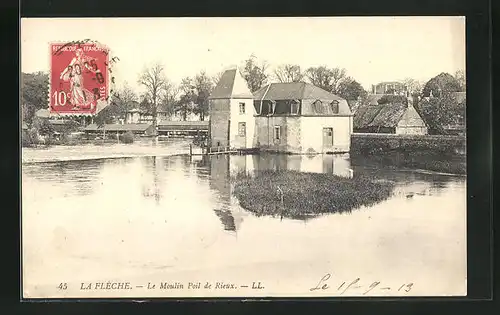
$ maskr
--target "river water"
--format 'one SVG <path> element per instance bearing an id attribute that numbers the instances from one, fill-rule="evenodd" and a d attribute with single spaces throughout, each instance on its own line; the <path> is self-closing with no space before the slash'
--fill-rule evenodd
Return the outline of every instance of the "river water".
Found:
<path id="1" fill-rule="evenodd" d="M 289 155 L 221 155 L 208 158 L 171 155 L 187 148 L 184 142 L 161 144 L 149 149 L 147 157 L 119 157 L 117 144 L 94 149 L 93 156 L 87 156 L 76 149 L 59 147 L 57 156 L 66 156 L 67 161 L 22 164 L 22 201 L 23 287 L 25 297 L 126 297 L 233 296 L 360 296 L 376 283 L 367 295 L 465 295 L 466 289 L 466 177 L 422 173 L 372 165 L 368 162 L 352 166 L 348 156 L 318 155 L 313 157 Z M 388 200 L 344 214 L 330 214 L 306 220 L 297 220 L 255 216 L 241 208 L 231 193 L 230 175 L 243 170 L 249 172 L 261 169 L 292 169 L 307 172 L 324 172 L 347 176 L 364 173 L 378 179 L 395 181 L 395 192 Z M 107 281 L 130 282 L 132 290 L 82 290 L 87 284 Z M 23 154 L 23 161 L 42 161 L 55 154 L 48 149 L 42 153 L 27 150 Z M 205 282 L 221 282 L 234 284 L 237 289 L 203 289 Z M 328 289 L 311 291 L 326 274 Z M 186 289 L 189 282 L 202 284 L 200 289 Z M 107 149 L 106 159 L 91 158 Z M 172 289 L 159 289 L 160 283 L 170 283 Z M 143 149 L 130 147 L 130 154 L 134 155 Z M 65 282 L 68 288 L 64 291 L 56 287 Z M 174 289 L 176 283 L 185 285 L 183 289 Z M 262 289 L 253 289 L 260 281 Z M 147 290 L 148 283 L 157 287 Z M 343 290 L 354 281 L 355 285 Z"/>

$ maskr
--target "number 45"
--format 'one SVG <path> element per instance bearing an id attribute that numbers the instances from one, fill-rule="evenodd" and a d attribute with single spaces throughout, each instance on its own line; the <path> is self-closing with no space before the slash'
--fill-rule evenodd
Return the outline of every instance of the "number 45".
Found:
<path id="1" fill-rule="evenodd" d="M 67 288 L 67 283 L 60 283 L 58 287 L 56 287 L 60 290 L 66 290 Z"/>

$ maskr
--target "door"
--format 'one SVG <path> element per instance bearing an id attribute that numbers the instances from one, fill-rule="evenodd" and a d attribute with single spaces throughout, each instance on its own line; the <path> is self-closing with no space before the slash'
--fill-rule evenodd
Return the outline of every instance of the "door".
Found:
<path id="1" fill-rule="evenodd" d="M 334 142 L 333 141 L 333 128 L 323 128 L 323 152 L 330 151 L 333 147 Z"/>

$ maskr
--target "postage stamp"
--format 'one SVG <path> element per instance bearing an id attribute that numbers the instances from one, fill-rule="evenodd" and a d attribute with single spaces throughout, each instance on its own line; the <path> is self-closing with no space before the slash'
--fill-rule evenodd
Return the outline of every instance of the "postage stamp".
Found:
<path id="1" fill-rule="evenodd" d="M 51 43 L 50 46 L 51 69 L 50 76 L 49 108 L 51 113 L 66 114 L 86 114 L 90 115 L 95 114 L 99 103 L 107 100 L 110 92 L 109 71 L 109 49 L 102 45 L 94 42 L 86 41 L 75 41 L 67 43 Z"/>

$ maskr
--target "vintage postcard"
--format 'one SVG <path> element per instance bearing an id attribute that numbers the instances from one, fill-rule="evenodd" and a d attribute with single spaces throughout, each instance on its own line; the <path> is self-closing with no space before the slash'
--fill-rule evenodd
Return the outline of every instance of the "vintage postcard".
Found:
<path id="1" fill-rule="evenodd" d="M 21 75 L 20 108 L 22 151 L 21 249 L 23 298 L 139 298 L 280 297 L 467 296 L 466 225 L 466 123 L 465 17 L 452 16 L 428 17 L 142 18 L 27 18 L 21 20 Z"/>

